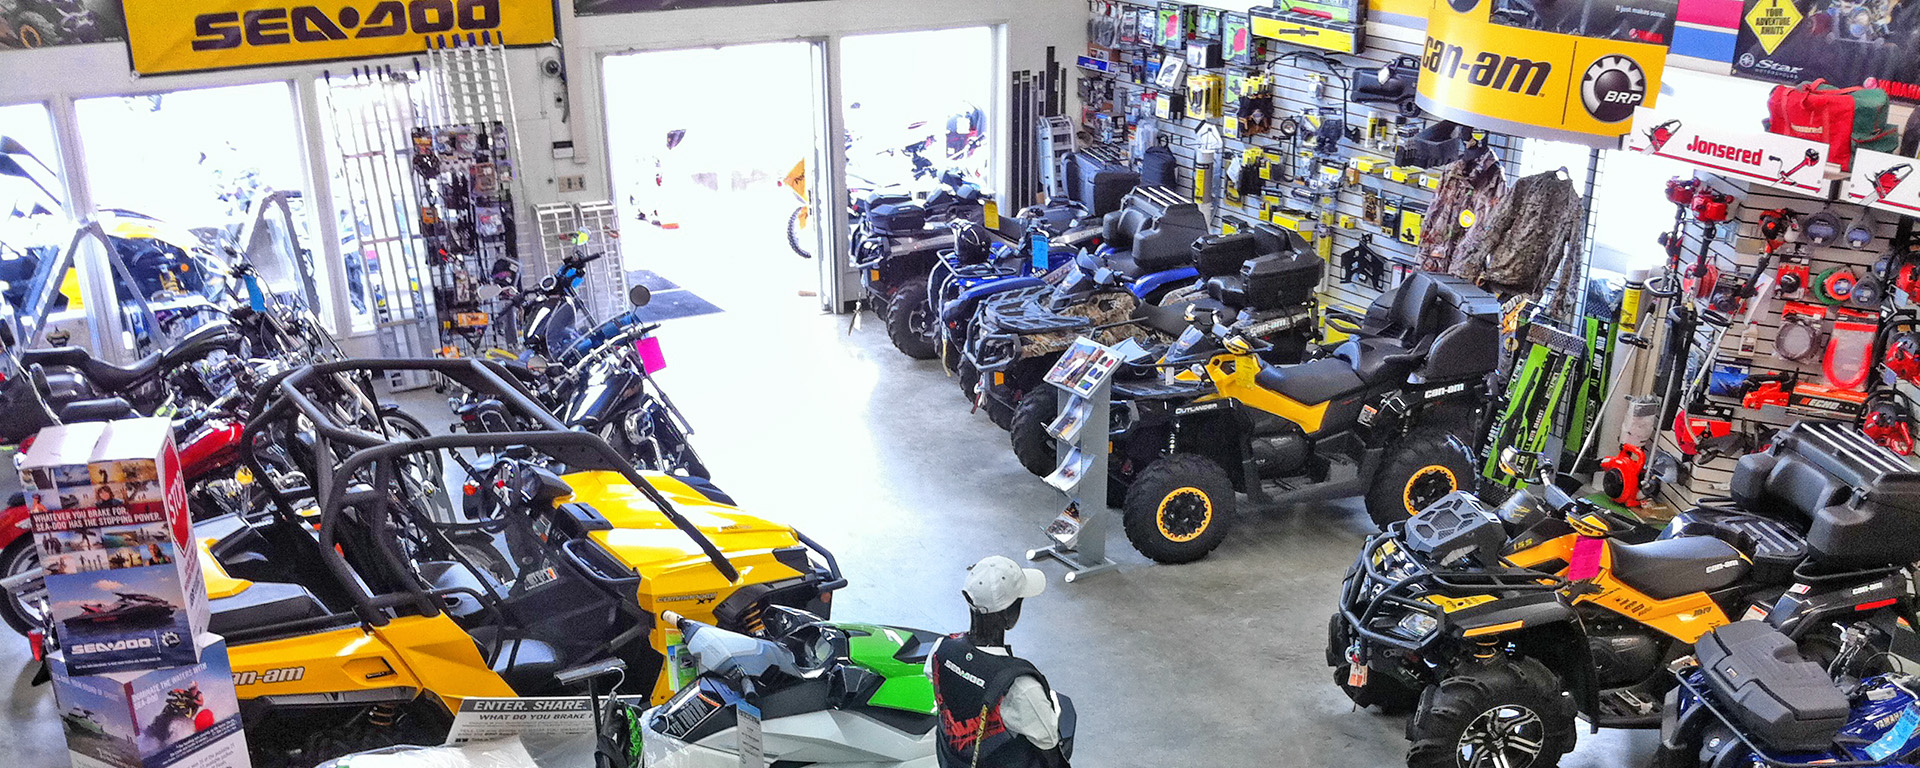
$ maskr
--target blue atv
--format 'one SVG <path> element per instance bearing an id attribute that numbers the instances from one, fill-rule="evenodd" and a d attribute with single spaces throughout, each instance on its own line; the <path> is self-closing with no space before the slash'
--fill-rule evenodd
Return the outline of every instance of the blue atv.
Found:
<path id="1" fill-rule="evenodd" d="M 1196 205 L 1163 187 L 1138 187 L 1126 195 L 1119 209 L 1102 218 L 1100 247 L 1092 253 L 1081 253 L 1055 284 L 1007 290 L 987 298 L 976 307 L 957 368 L 963 390 L 996 424 L 1009 429 L 1012 415 L 1025 393 L 1041 384 L 1043 375 L 1074 338 L 1091 334 L 1101 343 L 1113 344 L 1138 332 L 1129 326 L 1139 304 L 1158 304 L 1175 291 L 1196 286 L 1200 273 L 1195 264 L 1191 244 L 1209 234 L 1206 220 Z"/>
<path id="2" fill-rule="evenodd" d="M 1693 663 L 1679 662 L 1679 684 L 1669 695 L 1654 764 L 1658 768 L 1720 768 L 1758 766 L 1920 766 L 1920 681 L 1907 674 L 1881 674 L 1868 636 L 1883 631 L 1860 621 L 1844 631 L 1839 654 L 1826 665 L 1805 658 L 1792 640 L 1763 621 L 1741 621 L 1714 629 L 1696 642 Z M 1874 670 L 1863 678 L 1854 676 L 1864 669 Z"/>
<path id="3" fill-rule="evenodd" d="M 1084 225 L 1086 208 L 1073 201 L 1051 201 L 1048 205 L 1025 208 L 1016 216 L 1018 242 L 986 242 L 984 233 L 956 228 L 953 249 L 940 252 L 941 261 L 929 275 L 926 308 L 933 322 L 924 325 L 918 316 L 903 324 L 920 336 L 908 335 L 915 349 L 902 346 L 899 336 L 894 338 L 896 345 L 912 356 L 917 350 L 937 351 L 945 366 L 958 363 L 976 306 L 993 296 L 1016 290 L 1050 286 L 1067 272 L 1061 262 L 1069 263 L 1080 249 L 1099 245 L 1100 227 Z"/>

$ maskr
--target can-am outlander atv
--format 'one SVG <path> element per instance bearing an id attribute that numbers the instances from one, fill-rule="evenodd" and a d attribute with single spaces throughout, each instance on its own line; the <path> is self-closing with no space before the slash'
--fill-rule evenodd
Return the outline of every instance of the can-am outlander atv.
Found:
<path id="1" fill-rule="evenodd" d="M 1337 682 L 1357 704 L 1414 711 L 1408 726 L 1409 766 L 1508 765 L 1514 768 L 1551 768 L 1574 746 L 1576 713 L 1598 727 L 1655 727 L 1663 720 L 1663 701 L 1675 682 L 1668 668 L 1708 632 L 1740 617 L 1761 618 L 1824 663 L 1838 657 L 1845 626 L 1866 622 L 1891 639 L 1897 621 L 1915 622 L 1911 567 L 1920 553 L 1920 473 L 1848 425 L 1802 422 L 1778 435 L 1768 451 L 1741 458 L 1728 507 L 1689 511 L 1651 542 L 1637 523 L 1590 501 L 1573 499 L 1552 484 L 1552 467 L 1533 456 L 1543 480 L 1516 493 L 1496 513 L 1466 492 L 1456 493 L 1368 541 L 1346 578 L 1339 611 L 1332 617 L 1327 655 Z"/>

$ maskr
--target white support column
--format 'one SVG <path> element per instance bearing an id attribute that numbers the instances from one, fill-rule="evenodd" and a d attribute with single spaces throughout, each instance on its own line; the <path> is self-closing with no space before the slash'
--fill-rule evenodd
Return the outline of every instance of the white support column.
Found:
<path id="1" fill-rule="evenodd" d="M 315 294 L 324 297 L 325 306 L 314 309 L 337 338 L 352 335 L 344 255 L 339 251 L 341 236 L 328 162 L 331 146 L 325 134 L 324 116 L 329 113 L 319 97 L 317 77 L 305 76 L 293 80 L 301 116 L 300 141 L 306 163 L 306 186 L 304 211 L 314 219 L 311 223 L 319 241 L 308 244 L 314 255 L 321 280 Z"/>
<path id="2" fill-rule="evenodd" d="M 849 254 L 844 251 L 851 236 L 851 228 L 844 211 L 849 195 L 846 182 L 847 161 L 841 73 L 842 65 L 842 36 L 834 35 L 821 42 L 821 55 L 824 66 L 823 133 L 820 140 L 826 164 L 816 184 L 818 188 L 815 198 L 816 218 L 824 224 L 820 231 L 826 239 L 819 257 L 823 277 L 821 297 L 824 309 L 838 314 L 861 295 L 857 272 L 849 266 Z"/>

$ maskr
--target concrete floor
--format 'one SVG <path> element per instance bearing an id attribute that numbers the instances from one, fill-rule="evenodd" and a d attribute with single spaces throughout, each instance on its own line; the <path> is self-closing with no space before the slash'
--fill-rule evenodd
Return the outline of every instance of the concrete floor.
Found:
<path id="1" fill-rule="evenodd" d="M 797 297 L 789 262 L 777 266 L 789 277 L 757 286 L 740 286 L 735 265 L 696 262 L 689 256 L 652 266 L 730 311 L 669 323 L 661 333 L 670 364 L 661 381 L 698 429 L 695 442 L 719 483 L 750 511 L 795 525 L 837 553 L 852 584 L 836 595 L 835 616 L 952 632 L 966 628 L 965 606 L 958 593 L 965 567 L 988 553 L 1015 556 L 1043 543 L 1042 528 L 1061 507 L 1061 495 L 1021 469 L 1008 449 L 1006 434 L 969 409 L 936 363 L 911 361 L 893 349 L 871 316 L 849 333 L 848 319 L 815 314 L 813 299 Z M 1403 720 L 1351 709 L 1323 662 L 1325 628 L 1342 575 L 1371 526 L 1355 501 L 1245 514 L 1225 544 L 1207 560 L 1184 566 L 1155 566 L 1129 548 L 1115 521 L 1109 546 L 1122 569 L 1075 584 L 1063 584 L 1058 566 L 1042 565 L 1052 576 L 1046 593 L 1030 601 L 1011 639 L 1080 709 L 1076 764 L 1084 766 L 1393 766 L 1404 761 Z M 0 765 L 50 768 L 66 763 L 55 710 L 46 689 L 25 684 L 32 671 L 23 643 L 0 641 L 0 673 L 16 676 L 0 715 Z M 1645 765 L 1654 740 L 1651 732 L 1583 732 L 1568 768 Z M 421 416 L 438 421 L 446 413 L 428 397 Z"/>

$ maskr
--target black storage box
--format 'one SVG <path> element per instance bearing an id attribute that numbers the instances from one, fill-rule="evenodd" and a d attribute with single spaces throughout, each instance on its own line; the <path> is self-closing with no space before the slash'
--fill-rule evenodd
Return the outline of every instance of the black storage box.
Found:
<path id="1" fill-rule="evenodd" d="M 1139 184 L 1140 177 L 1137 172 L 1123 165 L 1104 162 L 1084 152 L 1074 152 L 1061 160 L 1064 178 L 1069 195 L 1077 202 L 1088 209 L 1090 218 L 1097 218 L 1119 209 L 1126 194 Z"/>
<path id="2" fill-rule="evenodd" d="M 1299 305 L 1310 301 L 1323 275 L 1325 263 L 1312 253 L 1295 252 L 1262 256 L 1242 264 L 1239 277 L 1244 287 L 1247 307 L 1257 311 L 1271 311 Z"/>
<path id="3" fill-rule="evenodd" d="M 1920 472 L 1913 471 L 1903 458 L 1878 445 L 1849 423 L 1802 421 L 1777 434 L 1768 453 L 1743 456 L 1736 469 L 1729 491 L 1743 511 L 1806 525 L 1812 563 L 1824 570 L 1874 568 L 1920 561 Z"/>
<path id="4" fill-rule="evenodd" d="M 918 234 L 924 229 L 927 219 L 926 211 L 922 206 L 912 203 L 891 203 L 878 206 L 870 210 L 865 218 L 869 230 L 876 234 L 888 236 L 902 236 Z"/>
<path id="5" fill-rule="evenodd" d="M 866 197 L 859 200 L 856 210 L 863 215 L 883 205 L 912 202 L 912 196 L 891 192 L 881 192 L 877 191 L 869 193 Z"/>
<path id="6" fill-rule="evenodd" d="M 1749 578 L 1761 584 L 1784 584 L 1791 581 L 1794 570 L 1808 557 L 1809 547 L 1801 532 L 1792 525 L 1776 519 L 1750 514 L 1702 509 L 1688 511 L 1675 517 L 1662 537 L 1708 536 L 1722 540 L 1749 556 L 1753 565 Z"/>
<path id="7" fill-rule="evenodd" d="M 1202 279 L 1237 275 L 1245 262 L 1257 256 L 1255 235 L 1251 232 L 1240 232 L 1232 234 L 1205 236 L 1194 241 L 1191 247 L 1195 266 Z"/>
<path id="8" fill-rule="evenodd" d="M 1817 751 L 1827 749 L 1849 716 L 1849 702 L 1820 665 L 1801 658 L 1792 641 L 1762 621 L 1742 621 L 1719 627 L 1697 641 L 1695 652 L 1714 700 L 1732 715 L 1748 737 L 1778 751 Z"/>
<path id="9" fill-rule="evenodd" d="M 1475 564 L 1483 566 L 1497 565 L 1507 540 L 1505 528 L 1492 511 L 1469 491 L 1455 491 L 1430 505 L 1405 523 L 1405 543 L 1409 549 L 1427 556 L 1437 565 L 1445 567 Z"/>

